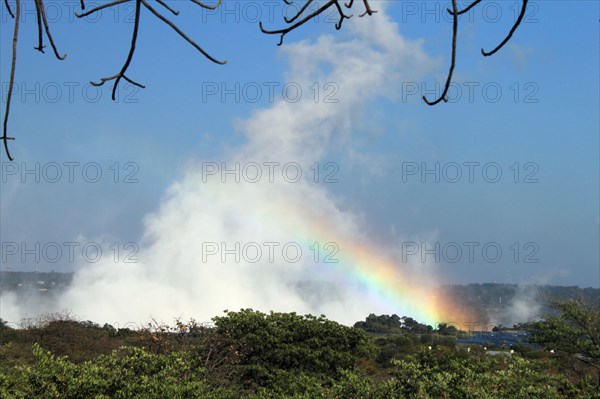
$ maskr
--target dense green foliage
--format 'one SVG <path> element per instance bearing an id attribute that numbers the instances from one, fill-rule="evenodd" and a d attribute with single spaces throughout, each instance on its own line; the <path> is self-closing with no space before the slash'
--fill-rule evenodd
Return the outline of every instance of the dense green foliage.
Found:
<path id="1" fill-rule="evenodd" d="M 417 322 L 417 321 L 410 317 L 405 316 L 401 317 L 395 314 L 390 316 L 386 315 L 377 316 L 373 314 L 370 314 L 365 321 L 359 321 L 353 326 L 359 328 L 371 333 L 380 333 L 384 334 L 410 332 L 417 333 L 427 333 L 433 330 L 431 326 Z"/>
<path id="2" fill-rule="evenodd" d="M 596 301 L 588 301 L 584 299 L 574 300 L 566 300 L 556 299 L 551 302 L 559 314 L 548 316 L 542 321 L 530 323 L 529 327 L 534 334 L 532 339 L 550 348 L 563 358 L 563 363 L 583 377 L 590 374 L 590 368 L 600 387 L 600 304 Z"/>
<path id="3" fill-rule="evenodd" d="M 225 345 L 236 346 L 240 355 L 238 370 L 241 380 L 248 386 L 269 387 L 282 378 L 283 373 L 299 373 L 337 377 L 341 370 L 351 369 L 358 358 L 369 355 L 370 347 L 367 335 L 361 330 L 347 327 L 326 319 L 325 317 L 301 316 L 294 313 L 272 313 L 268 315 L 249 309 L 238 312 L 228 312 L 226 316 L 214 318 L 216 334 L 220 337 Z"/>
<path id="4" fill-rule="evenodd" d="M 65 398 L 69 399 L 108 398 L 306 398 L 386 399 L 391 398 L 600 398 L 598 382 L 591 366 L 572 373 L 566 365 L 572 358 L 551 355 L 547 349 L 522 348 L 513 352 L 506 351 L 493 355 L 480 348 L 459 346 L 453 340 L 463 333 L 445 324 L 434 329 L 407 317 L 371 315 L 354 327 L 344 326 L 325 318 L 291 313 L 263 313 L 247 309 L 214 318 L 210 326 L 178 321 L 173 327 L 154 322 L 139 330 L 53 318 L 17 331 L 0 321 L 0 398 Z M 593 332 L 597 313 L 587 314 L 585 308 L 575 304 L 565 308 L 559 319 L 565 322 L 581 312 L 589 317 L 576 335 L 587 349 L 588 329 Z M 561 342 L 556 320 L 550 319 L 536 326 Z"/>
<path id="5" fill-rule="evenodd" d="M 195 368 L 182 353 L 173 353 L 166 355 L 152 354 L 142 348 L 128 347 L 108 355 L 100 355 L 97 359 L 77 364 L 70 362 L 64 357 L 56 357 L 35 343 L 32 350 L 36 361 L 30 366 L 19 366 L 13 376 L 0 375 L 0 392 L 4 398 L 67 398 L 71 399 L 104 398 L 128 398 L 151 399 L 201 397 L 218 397 L 218 392 L 214 392 L 209 396 L 209 389 L 202 376 L 202 369 Z"/>

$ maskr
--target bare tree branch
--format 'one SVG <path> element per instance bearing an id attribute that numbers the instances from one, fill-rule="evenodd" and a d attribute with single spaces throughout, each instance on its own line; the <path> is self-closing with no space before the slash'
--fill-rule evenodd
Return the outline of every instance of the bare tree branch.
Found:
<path id="1" fill-rule="evenodd" d="M 464 9 L 457 12 L 457 15 L 461 15 L 468 12 L 469 11 L 483 0 L 477 0 L 473 2 Z M 448 9 L 448 13 L 452 14 L 456 13 L 452 10 Z"/>
<path id="2" fill-rule="evenodd" d="M 7 131 L 8 119 L 10 111 L 10 107 L 14 84 L 14 79 L 16 66 L 18 37 L 20 21 L 20 0 L 15 0 L 15 15 L 14 19 L 15 21 L 13 34 L 12 55 L 11 69 L 5 114 L 3 125 L 3 134 L 2 138 L 6 154 L 10 161 L 13 160 L 8 147 L 8 140 L 14 140 L 14 137 L 7 137 Z"/>
<path id="3" fill-rule="evenodd" d="M 313 0 L 309 0 L 304 3 L 304 4 L 296 14 L 291 18 L 284 17 L 285 22 L 288 23 L 293 23 L 306 9 L 311 3 L 312 5 Z M 294 4 L 291 2 L 287 2 L 289 1 L 283 0 L 289 5 Z"/>
<path id="4" fill-rule="evenodd" d="M 214 10 L 218 8 L 221 5 L 222 1 L 223 0 L 218 0 L 213 6 L 205 4 L 203 2 L 196 0 L 190 0 L 194 3 L 202 7 L 203 8 L 210 10 Z"/>
<path id="5" fill-rule="evenodd" d="M 265 29 L 261 21 L 259 25 L 262 32 L 268 34 L 280 34 L 280 40 L 278 45 L 282 45 L 285 35 L 301 26 L 307 22 L 312 18 L 322 13 L 331 7 L 335 5 L 341 18 L 336 24 L 336 29 L 340 29 L 342 24 L 343 20 L 352 17 L 344 14 L 338 0 L 330 0 L 324 4 L 315 11 L 303 17 L 308 7 L 312 4 L 314 0 L 305 0 L 303 6 L 290 18 L 284 17 L 285 23 L 292 24 L 284 28 L 272 30 Z M 435 105 L 443 101 L 447 102 L 447 96 L 451 83 L 456 63 L 456 53 L 458 30 L 458 17 L 466 13 L 479 4 L 483 0 L 474 0 L 468 6 L 459 11 L 456 0 L 452 0 L 452 9 L 447 10 L 453 17 L 452 53 L 450 66 L 442 95 L 434 101 L 430 101 L 423 95 L 424 102 L 429 105 Z M 489 52 L 482 49 L 483 56 L 490 56 L 502 48 L 510 39 L 523 20 L 526 10 L 528 0 L 522 0 L 523 3 L 520 15 L 507 36 L 495 49 Z M 377 11 L 371 9 L 368 0 L 363 0 L 366 11 L 359 16 L 371 15 Z M 350 0 L 343 5 L 349 10 L 353 5 L 355 0 Z M 286 4 L 291 5 L 292 0 L 283 0 Z"/>
<path id="6" fill-rule="evenodd" d="M 365 12 L 364 12 L 358 16 L 360 17 L 364 17 L 366 15 L 372 15 L 373 13 L 377 13 L 377 11 L 376 10 L 372 10 L 368 2 L 368 0 L 363 0 L 363 1 L 365 8 Z M 351 8 L 354 2 L 354 0 L 350 0 L 350 2 L 349 3 L 345 3 L 345 5 L 347 8 Z"/>
<path id="7" fill-rule="evenodd" d="M 4 148 L 9 160 L 13 160 L 8 147 L 8 140 L 14 140 L 14 137 L 8 137 L 7 132 L 8 121 L 14 85 L 14 80 L 16 64 L 18 37 L 20 22 L 20 0 L 16 0 L 16 14 L 13 14 L 7 0 L 3 3 L 11 16 L 15 19 L 15 23 L 13 37 L 13 50 L 10 76 L 5 115 L 3 123 L 3 134 L 2 139 L 4 143 Z M 60 61 L 66 59 L 66 54 L 61 56 L 58 51 L 52 36 L 47 19 L 43 0 L 35 0 L 36 14 L 36 19 L 38 30 L 38 46 L 33 48 L 44 53 L 42 24 L 46 34 L 55 55 Z"/>
<path id="8" fill-rule="evenodd" d="M 128 2 L 131 0 L 115 0 L 115 1 L 101 5 L 81 14 L 75 13 L 76 17 L 81 18 L 88 16 L 103 9 Z M 83 0 L 82 1 L 82 9 L 84 9 L 85 8 L 83 4 Z"/>
<path id="9" fill-rule="evenodd" d="M 101 78 L 99 82 L 90 82 L 95 86 L 101 86 L 108 81 L 115 80 L 112 90 L 112 96 L 113 102 L 116 98 L 116 91 L 121 80 L 122 79 L 140 88 L 145 88 L 145 86 L 129 78 L 126 74 L 134 55 L 139 30 L 140 16 L 142 5 L 158 18 L 169 26 L 179 34 L 184 39 L 211 61 L 218 64 L 224 64 L 228 61 L 220 61 L 214 58 L 195 42 L 191 39 L 172 22 L 157 11 L 146 0 L 135 0 L 135 7 L 134 28 L 129 52 L 126 60 L 119 73 L 108 77 Z M 101 5 L 81 14 L 76 14 L 77 17 L 81 18 L 92 14 L 107 8 L 120 5 L 132 0 L 117 0 Z M 194 3 L 206 9 L 214 9 L 221 4 L 221 0 L 214 6 L 207 5 L 196 0 L 190 0 Z M 177 16 L 179 12 L 173 9 L 162 0 L 156 0 L 158 4 L 164 7 L 173 14 Z"/>
<path id="10" fill-rule="evenodd" d="M 494 54 L 504 46 L 511 38 L 514 33 L 521 23 L 525 15 L 528 2 L 528 0 L 522 0 L 522 8 L 519 16 L 509 33 L 506 37 L 496 48 L 489 52 L 482 49 L 481 51 L 484 56 L 490 56 Z"/>
<path id="11" fill-rule="evenodd" d="M 38 46 L 33 48 L 43 53 L 44 53 L 43 36 L 42 26 L 41 15 L 39 0 L 35 0 L 36 10 L 36 17 L 38 29 Z"/>
<path id="12" fill-rule="evenodd" d="M 10 16 L 11 16 L 14 20 L 15 16 L 12 11 L 8 2 L 8 0 L 4 0 L 4 4 L 7 9 L 7 12 L 8 10 Z"/>
<path id="13" fill-rule="evenodd" d="M 295 29 L 301 26 L 316 16 L 319 15 L 334 5 L 339 13 L 339 19 L 335 26 L 337 30 L 341 29 L 342 24 L 344 19 L 350 19 L 353 15 L 345 15 L 339 3 L 339 0 L 330 0 L 313 12 L 286 28 L 271 30 L 265 29 L 261 21 L 259 24 L 260 29 L 263 33 L 270 34 L 280 34 L 280 40 L 278 45 L 282 45 L 285 35 Z M 307 0 L 305 4 L 301 8 L 293 17 L 288 19 L 284 18 L 287 23 L 290 23 L 296 20 L 305 12 L 307 8 L 314 0 Z M 367 8 L 366 13 L 370 15 L 375 12 L 368 6 L 368 0 L 362 0 Z M 351 0 L 350 3 L 344 4 L 346 8 L 350 8 L 354 4 Z M 287 4 L 291 4 L 291 2 L 284 0 Z"/>
<path id="14" fill-rule="evenodd" d="M 451 82 L 454 69 L 455 68 L 456 58 L 457 30 L 458 32 L 458 10 L 456 0 L 452 0 L 452 4 L 453 10 L 452 14 L 453 18 L 453 27 L 452 50 L 451 63 L 446 82 L 444 90 L 439 98 L 431 103 L 424 95 L 422 98 L 425 103 L 431 106 L 435 105 L 442 101 L 447 102 L 447 95 Z"/>
<path id="15" fill-rule="evenodd" d="M 193 46 L 200 52 L 208 59 L 213 62 L 217 64 L 223 65 L 227 63 L 226 59 L 225 61 L 220 61 L 214 58 L 203 49 L 195 42 L 191 39 L 174 24 L 166 18 L 160 14 L 153 8 L 148 4 L 146 0 L 141 0 L 142 4 L 157 17 L 167 24 L 189 43 Z"/>
<path id="16" fill-rule="evenodd" d="M 165 3 L 161 0 L 156 0 L 157 2 L 168 10 L 173 14 L 176 16 L 179 15 L 179 11 L 177 11 L 172 8 Z"/>
<path id="17" fill-rule="evenodd" d="M 108 77 L 101 78 L 99 82 L 91 82 L 96 86 L 100 86 L 109 81 L 115 80 L 111 98 L 115 101 L 118 84 L 123 80 L 141 88 L 145 86 L 129 78 L 126 74 L 134 56 L 139 30 L 142 6 L 149 10 L 152 14 L 170 27 L 181 37 L 212 62 L 222 65 L 228 62 L 218 60 L 212 56 L 193 40 L 189 37 L 174 23 L 165 17 L 149 4 L 149 0 L 135 0 L 135 18 L 130 47 L 126 60 L 118 73 Z M 282 45 L 285 35 L 303 25 L 313 18 L 334 7 L 340 17 L 335 25 L 336 29 L 341 29 L 344 20 L 349 19 L 353 16 L 345 14 L 343 7 L 350 10 L 356 1 L 348 0 L 341 5 L 339 0 L 324 0 L 316 11 L 309 12 L 308 8 L 315 3 L 314 0 L 304 0 L 303 6 L 291 17 L 283 18 L 289 26 L 273 30 L 265 29 L 261 21 L 258 26 L 263 33 L 281 35 L 278 45 Z M 15 14 L 7 0 L 4 0 L 4 5 L 15 22 L 13 37 L 13 49 L 9 88 L 7 99 L 2 138 L 7 156 L 12 160 L 8 147 L 7 141 L 15 139 L 7 136 L 7 129 L 9 113 L 14 86 L 14 80 L 16 64 L 21 0 L 15 0 Z M 459 16 L 466 13 L 482 1 L 475 0 L 462 10 L 458 9 L 456 0 L 452 0 L 452 9 L 447 10 L 453 17 L 452 52 L 451 62 L 443 92 L 435 101 L 430 101 L 423 95 L 424 102 L 430 105 L 435 105 L 442 101 L 447 102 L 447 95 L 452 79 L 456 63 L 456 54 Z M 43 53 L 45 46 L 43 42 L 44 31 L 56 57 L 60 60 L 65 59 L 66 55 L 60 55 L 56 46 L 50 30 L 43 0 L 34 0 L 36 8 L 36 14 L 38 29 L 38 46 L 33 48 Z M 491 56 L 501 49 L 511 38 L 524 19 L 529 0 L 522 0 L 522 8 L 518 17 L 508 34 L 498 46 L 489 52 L 482 49 L 483 56 Z M 132 0 L 114 0 L 85 11 L 85 0 L 80 0 L 81 13 L 74 13 L 79 19 L 112 7 L 117 7 Z M 200 0 L 189 0 L 193 3 L 205 9 L 214 10 L 221 6 L 222 0 L 218 0 L 213 5 L 207 4 Z M 158 4 L 177 17 L 179 12 L 167 4 L 166 0 L 155 0 Z M 377 13 L 371 7 L 368 0 L 362 0 L 365 10 L 360 17 Z M 282 0 L 289 5 L 293 4 L 293 0 Z"/>
<path id="18" fill-rule="evenodd" d="M 101 86 L 106 82 L 111 80 L 115 80 L 112 91 L 112 100 L 115 101 L 116 97 L 116 91 L 118 87 L 120 80 L 124 78 L 127 81 L 136 85 L 143 88 L 144 86 L 140 84 L 129 79 L 125 74 L 133 58 L 134 53 L 139 29 L 140 14 L 141 8 L 141 0 L 136 0 L 135 5 L 135 10 L 134 25 L 131 42 L 130 49 L 126 60 L 119 73 L 110 77 L 106 78 L 101 78 L 101 83 L 91 83 L 97 86 Z"/>
<path id="19" fill-rule="evenodd" d="M 45 30 L 47 36 L 54 53 L 57 59 L 62 60 L 66 59 L 66 54 L 62 56 L 59 54 L 50 31 L 49 26 L 46 15 L 43 0 L 36 0 L 36 6 L 40 5 L 38 7 Z"/>

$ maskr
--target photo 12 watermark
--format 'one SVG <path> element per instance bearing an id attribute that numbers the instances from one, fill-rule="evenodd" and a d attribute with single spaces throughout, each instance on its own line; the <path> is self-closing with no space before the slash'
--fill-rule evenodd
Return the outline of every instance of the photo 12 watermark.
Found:
<path id="1" fill-rule="evenodd" d="M 522 162 L 504 163 L 492 161 L 460 161 L 438 162 L 402 162 L 400 170 L 402 183 L 419 183 L 428 184 L 433 183 L 437 184 L 442 183 L 469 183 L 471 184 L 481 182 L 495 184 L 503 181 L 518 184 L 536 184 L 540 182 L 539 174 L 540 168 L 538 163 L 530 161 Z"/>
<path id="2" fill-rule="evenodd" d="M 303 100 L 326 104 L 336 104 L 340 102 L 338 94 L 339 90 L 338 84 L 334 82 L 314 82 L 310 84 L 304 84 L 297 82 L 285 82 L 285 83 L 273 81 L 265 82 L 222 82 L 203 82 L 201 88 L 201 99 L 202 103 L 214 102 L 229 103 L 255 103 L 262 102 L 273 103 L 277 101 L 282 101 L 288 103 L 297 103 Z"/>
<path id="3" fill-rule="evenodd" d="M 202 8 L 201 22 L 206 23 L 210 21 L 216 20 L 222 23 L 239 23 L 243 22 L 253 24 L 264 23 L 262 25 L 282 23 L 287 19 L 291 19 L 303 10 L 303 15 L 313 15 L 308 22 L 327 24 L 337 24 L 339 19 L 339 14 L 336 8 L 332 8 L 322 13 L 316 13 L 323 4 L 321 1 L 311 1 L 265 0 L 266 1 L 255 0 L 235 0 L 233 1 L 224 1 L 220 3 L 219 7 L 213 8 Z"/>
<path id="4" fill-rule="evenodd" d="M 523 1 L 491 1 L 483 2 L 476 7 L 468 8 L 474 1 L 458 1 L 457 6 L 458 10 L 469 10 L 461 14 L 461 18 L 470 23 L 474 23 L 477 21 L 483 21 L 487 23 L 515 23 L 520 15 L 523 4 Z M 423 23 L 452 23 L 453 19 L 452 14 L 447 10 L 452 10 L 452 1 L 402 1 L 400 5 L 401 9 L 401 15 L 400 22 L 405 23 L 413 21 Z M 527 5 L 527 9 L 523 18 L 522 23 L 527 24 L 535 24 L 539 23 L 540 13 L 540 8 L 538 3 L 534 1 L 530 1 Z"/>
<path id="5" fill-rule="evenodd" d="M 339 165 L 335 162 L 316 162 L 305 168 L 299 163 L 295 162 L 282 162 L 272 161 L 258 162 L 251 161 L 247 162 L 202 162 L 201 167 L 202 182 L 207 183 L 210 181 L 219 181 L 222 183 L 238 183 L 242 182 L 249 183 L 298 183 L 304 179 L 316 183 L 323 183 L 330 184 L 339 182 L 337 175 L 339 171 Z"/>
<path id="6" fill-rule="evenodd" d="M 77 17 L 87 11 L 102 6 L 111 2 L 89 1 L 85 0 L 85 9 L 82 11 L 82 2 L 78 0 L 68 0 L 64 1 L 56 0 L 47 0 L 43 1 L 45 17 L 49 25 L 54 25 L 58 23 L 86 23 L 97 24 L 101 23 L 124 24 L 133 24 L 135 21 L 135 2 L 127 2 L 110 7 L 102 8 L 95 12 L 89 15 Z M 37 9 L 34 1 L 21 1 L 20 6 L 20 23 L 37 23 Z M 13 19 L 10 14 L 3 5 L 1 16 L 2 23 L 7 23 Z M 16 5 L 14 0 L 8 0 L 7 3 L 13 11 Z"/>
<path id="7" fill-rule="evenodd" d="M 237 263 L 265 263 L 276 264 L 297 263 L 303 260 L 316 263 L 339 263 L 338 255 L 340 248 L 338 244 L 334 242 L 325 242 L 327 243 L 314 242 L 307 245 L 292 241 L 283 242 L 277 241 L 267 241 L 265 242 L 202 242 L 201 246 L 202 262 L 207 263 L 213 262 L 226 263 L 230 262 Z"/>
<path id="8" fill-rule="evenodd" d="M 37 81 L 15 81 L 12 91 L 11 102 L 18 102 L 26 104 L 31 103 L 71 104 L 79 102 L 95 104 L 99 102 L 103 99 L 118 103 L 135 104 L 139 103 L 138 95 L 140 92 L 141 88 L 135 85 L 125 82 L 119 85 L 115 91 L 114 101 L 111 97 L 113 89 L 113 85 L 95 85 L 89 82 L 63 81 L 65 82 L 49 81 L 45 82 Z M 6 104 L 8 98 L 9 88 L 9 82 L 2 82 L 1 90 L 2 94 L 2 103 Z"/>
<path id="9" fill-rule="evenodd" d="M 3 241 L 0 246 L 0 258 L 3 265 L 8 265 L 12 267 L 19 264 L 38 264 L 43 263 L 64 265 L 68 264 L 97 263 L 104 259 L 116 263 L 138 263 L 139 245 L 135 242 L 127 242 L 123 243 L 113 242 L 108 243 L 91 241 L 79 242 L 81 241 L 45 242 Z"/>
<path id="10" fill-rule="evenodd" d="M 540 103 L 540 88 L 538 83 L 533 81 L 525 82 L 513 82 L 509 84 L 497 82 L 490 82 L 467 81 L 463 82 L 451 82 L 446 97 L 448 103 L 466 102 L 470 103 L 481 102 L 490 103 L 507 102 L 529 104 L 536 104 Z M 439 82 L 431 83 L 422 81 L 418 82 L 402 82 L 401 87 L 401 101 L 405 103 L 417 101 L 422 101 L 423 97 L 439 97 L 444 89 L 443 85 Z"/>
<path id="11" fill-rule="evenodd" d="M 459 242 L 455 241 L 441 242 L 408 241 L 401 243 L 402 263 L 412 262 L 431 263 L 437 264 L 446 263 L 452 264 L 462 262 L 471 263 L 497 263 L 504 259 L 514 263 L 540 263 L 538 256 L 540 251 L 540 247 L 538 243 L 531 241 L 522 243 L 520 242 L 513 242 L 508 245 L 504 245 L 498 242 L 492 241 L 483 242 L 479 241 L 467 241 Z"/>
<path id="12" fill-rule="evenodd" d="M 0 179 L 2 183 L 13 183 L 17 182 L 22 184 L 45 183 L 53 184 L 60 183 L 87 183 L 92 184 L 103 182 L 130 184 L 134 184 L 139 183 L 139 165 L 135 162 L 116 162 L 106 165 L 96 162 L 66 161 L 60 162 L 0 162 Z"/>

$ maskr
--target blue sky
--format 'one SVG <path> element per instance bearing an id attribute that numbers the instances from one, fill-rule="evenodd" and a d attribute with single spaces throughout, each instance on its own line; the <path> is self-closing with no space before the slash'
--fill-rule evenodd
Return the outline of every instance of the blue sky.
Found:
<path id="1" fill-rule="evenodd" d="M 519 1 L 484 2 L 461 20 L 452 102 L 429 108 L 419 100 L 422 92 L 443 83 L 449 62 L 451 24 L 442 11 L 450 2 L 371 2 L 374 9 L 382 8 L 399 25 L 399 35 L 422 50 L 415 61 L 406 50 L 397 71 L 390 71 L 390 84 L 355 110 L 351 126 L 340 126 L 337 137 L 325 143 L 321 163 L 335 162 L 339 182 L 326 185 L 326 190 L 340 208 L 360 216 L 363 230 L 384 246 L 405 249 L 424 242 L 451 250 L 471 242 L 503 250 L 497 263 L 477 249 L 472 263 L 463 254 L 457 263 L 447 262 L 453 255 L 443 252 L 434 272 L 446 282 L 500 282 L 600 286 L 599 231 L 599 4 L 593 1 L 536 1 L 510 43 L 493 57 L 483 58 L 479 49 L 494 47 L 511 27 Z M 206 12 L 186 1 L 173 2 L 182 14 L 169 17 L 216 58 L 228 60 L 227 66 L 213 65 L 147 11 L 143 12 L 137 49 L 128 76 L 148 86 L 143 91 L 123 84 L 119 101 L 111 102 L 109 88 L 102 88 L 100 100 L 93 102 L 86 82 L 116 73 L 127 55 L 132 25 L 129 21 L 132 8 L 124 6 L 116 13 L 105 11 L 96 23 L 73 19 L 68 11 L 74 4 L 53 3 L 55 14 L 48 13 L 58 50 L 69 55 L 64 62 L 33 51 L 36 40 L 35 14 L 28 14 L 22 24 L 16 80 L 19 88 L 28 88 L 36 94 L 15 94 L 9 129 L 18 138 L 10 145 L 18 170 L 16 177 L 2 154 L 2 243 L 83 241 L 138 242 L 144 234 L 144 216 L 159 209 L 169 186 L 203 162 L 222 162 L 249 140 L 240 126 L 258 111 L 272 107 L 267 87 L 275 87 L 275 101 L 281 101 L 282 90 L 303 66 L 301 57 L 290 57 L 294 43 L 313 43 L 323 35 L 350 42 L 356 33 L 347 20 L 340 32 L 328 21 L 311 22 L 286 36 L 284 46 L 277 47 L 278 37 L 259 32 L 257 11 L 267 27 L 282 27 L 283 2 L 224 0 L 220 12 Z M 56 184 L 20 176 L 21 169 L 34 167 L 37 161 L 42 168 L 52 162 L 96 163 L 105 176 L 97 183 L 63 178 Z M 321 74 L 329 79 L 301 86 L 303 97 L 318 95 L 318 102 L 330 94 L 342 104 L 348 94 L 329 73 L 330 66 L 324 61 Z M 9 69 L 12 25 L 3 8 L 0 57 L 3 110 Z M 81 266 L 62 260 L 55 265 L 12 256 L 1 266 L 21 270 L 73 270 Z M 423 68 L 423 76 L 413 81 L 402 76 L 413 68 Z M 231 94 L 221 98 L 222 87 L 233 89 L 239 84 L 239 101 Z M 422 169 L 439 167 L 440 175 L 421 175 Z M 469 182 L 467 165 L 473 165 L 473 182 Z M 122 182 L 128 172 L 137 183 Z M 362 2 L 355 2 L 355 15 L 362 10 Z M 457 164 L 463 176 L 454 182 Z M 31 12 L 34 3 L 26 0 L 24 7 Z M 364 19 L 382 18 L 382 12 Z M 260 97 L 251 90 L 261 87 Z M 497 170 L 503 175 L 494 182 Z M 114 184 L 115 170 L 121 171 Z"/>

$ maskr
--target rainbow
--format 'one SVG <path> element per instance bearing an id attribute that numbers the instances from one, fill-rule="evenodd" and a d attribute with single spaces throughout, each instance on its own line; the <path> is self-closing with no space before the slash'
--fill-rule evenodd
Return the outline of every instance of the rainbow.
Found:
<path id="1" fill-rule="evenodd" d="M 339 263 L 335 264 L 340 274 L 352 281 L 365 287 L 366 291 L 372 294 L 377 302 L 384 308 L 390 309 L 401 316 L 409 316 L 423 323 L 435 326 L 441 322 L 463 325 L 465 321 L 469 321 L 473 318 L 454 301 L 432 284 L 424 284 L 417 279 L 402 271 L 402 264 L 387 260 L 377 255 L 377 249 L 368 247 L 355 242 L 341 242 L 339 255 Z"/>
<path id="2" fill-rule="evenodd" d="M 435 327 L 438 323 L 445 322 L 461 328 L 467 323 L 476 320 L 470 310 L 465 308 L 447 294 L 437 285 L 432 275 L 425 283 L 399 261 L 381 255 L 381 249 L 365 240 L 361 242 L 351 234 L 347 234 L 326 211 L 312 209 L 303 202 L 300 195 L 290 199 L 286 201 L 270 197 L 267 206 L 256 209 L 250 205 L 244 212 L 242 224 L 251 229 L 266 229 L 288 233 L 303 248 L 311 248 L 318 244 L 322 251 L 319 261 L 314 263 L 320 272 L 334 278 L 336 282 L 356 293 L 356 285 L 368 294 L 366 300 L 372 301 L 375 309 L 385 309 L 400 316 L 408 316 L 418 321 Z M 231 185 L 209 184 L 203 187 L 210 191 L 215 201 L 227 201 L 236 195 L 226 187 Z M 335 247 L 326 249 L 326 243 L 333 243 Z M 323 258 L 328 254 L 332 256 L 329 262 Z"/>

